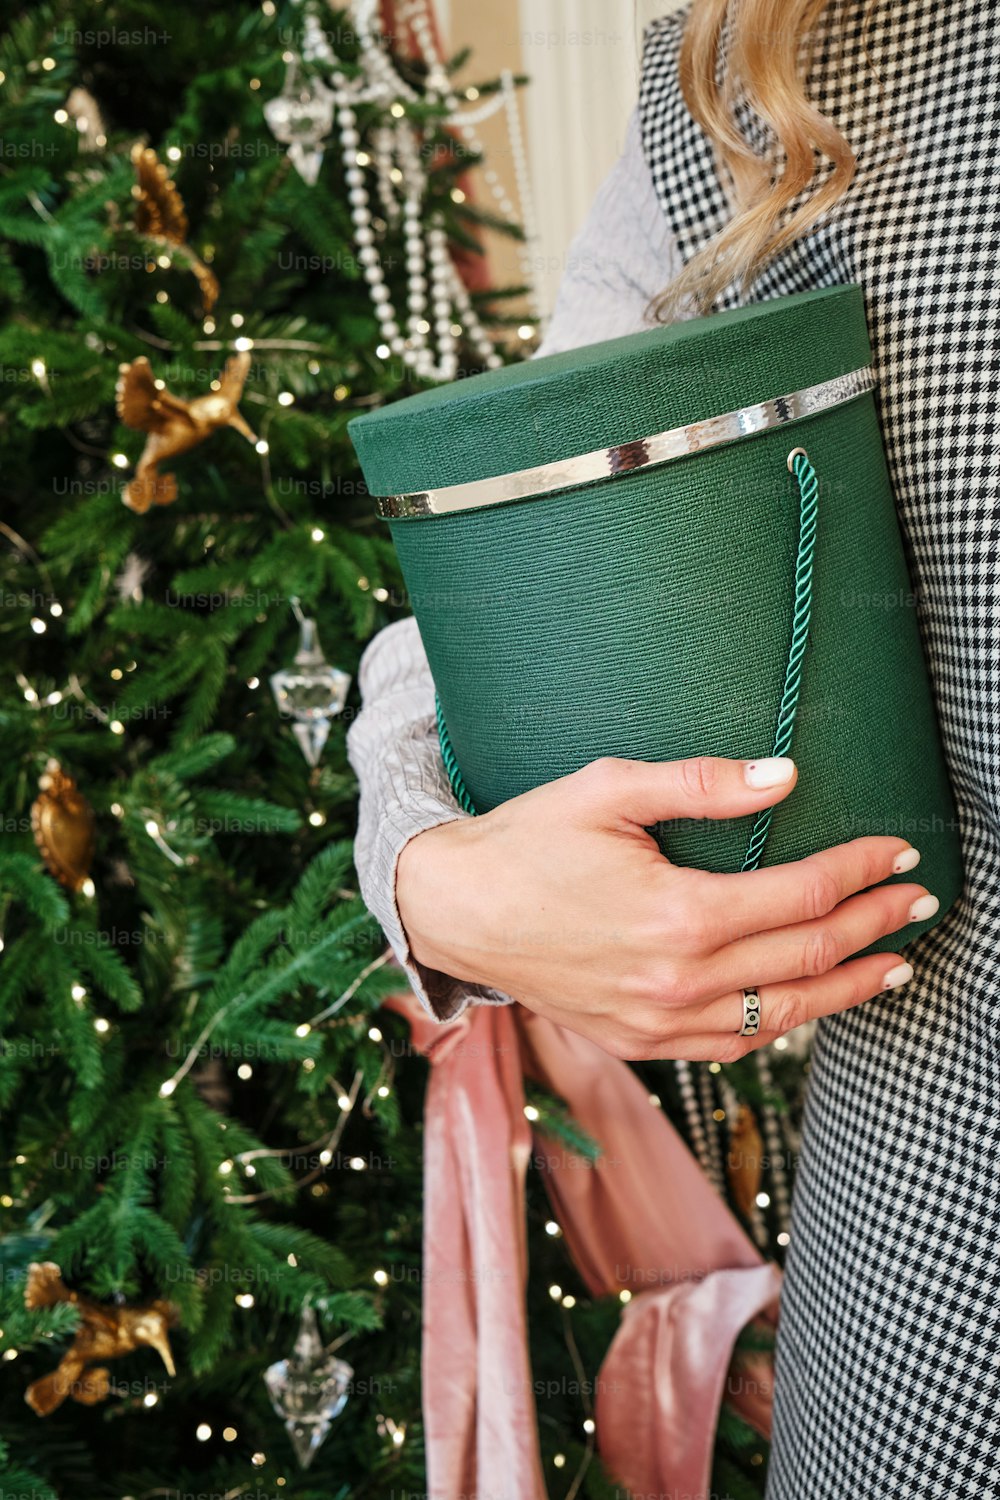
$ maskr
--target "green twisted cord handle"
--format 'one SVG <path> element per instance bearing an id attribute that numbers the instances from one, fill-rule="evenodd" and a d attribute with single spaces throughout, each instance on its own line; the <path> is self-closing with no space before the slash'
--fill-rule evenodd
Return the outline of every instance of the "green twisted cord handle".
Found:
<path id="1" fill-rule="evenodd" d="M 791 745 L 796 714 L 800 695 L 804 655 L 808 644 L 812 602 L 813 564 L 818 518 L 818 481 L 816 473 L 804 450 L 799 447 L 789 457 L 788 463 L 798 482 L 800 498 L 799 538 L 795 570 L 794 602 L 791 641 L 771 756 L 786 756 Z M 455 799 L 467 814 L 476 815 L 478 811 L 462 776 L 446 724 L 440 699 L 436 696 L 436 722 L 443 761 Z M 756 819 L 742 867 L 743 872 L 759 868 L 773 817 L 773 807 L 761 811 Z"/>

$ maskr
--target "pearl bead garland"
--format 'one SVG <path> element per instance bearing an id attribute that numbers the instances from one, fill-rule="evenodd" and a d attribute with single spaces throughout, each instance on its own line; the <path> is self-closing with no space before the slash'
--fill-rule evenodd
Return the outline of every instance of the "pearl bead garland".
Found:
<path id="1" fill-rule="evenodd" d="M 711 1110 L 704 1112 L 699 1104 L 691 1065 L 687 1061 L 677 1060 L 675 1066 L 691 1144 L 702 1171 L 719 1193 L 724 1195 L 724 1180 L 720 1153 L 717 1140 L 710 1144 L 705 1122 L 711 1118 Z"/>
<path id="2" fill-rule="evenodd" d="M 784 1128 L 784 1119 L 771 1104 L 766 1103 L 761 1107 L 760 1116 L 764 1141 L 771 1164 L 770 1182 L 779 1231 L 784 1234 L 789 1233 L 791 1214 L 791 1192 L 787 1167 L 787 1156 L 795 1148 L 791 1133 Z M 764 1050 L 761 1049 L 754 1055 L 761 1084 L 766 1094 L 772 1095 L 776 1092 L 773 1078 Z"/>
<path id="3" fill-rule="evenodd" d="M 380 331 L 379 353 L 396 355 L 423 380 L 449 381 L 458 374 L 458 337 L 464 335 L 488 369 L 504 363 L 472 306 L 469 293 L 451 257 L 441 213 L 425 216 L 428 174 L 421 160 L 420 135 L 406 117 L 405 103 L 441 103 L 444 108 L 443 122 L 456 129 L 474 154 L 485 155 L 473 126 L 501 109 L 506 109 L 515 177 L 526 235 L 519 248 L 524 283 L 534 288 L 530 250 L 535 241 L 533 205 L 512 72 L 504 69 L 499 94 L 476 110 L 462 110 L 436 47 L 426 0 L 402 0 L 397 13 L 401 25 L 409 25 L 428 73 L 421 93 L 400 76 L 380 39 L 378 0 L 353 0 L 352 13 L 360 52 L 358 77 L 346 76 L 324 33 L 314 4 L 308 5 L 304 20 L 302 57 L 307 62 L 328 66 L 357 253 Z M 402 221 L 406 279 L 405 318 L 393 307 L 374 230 Z M 374 102 L 392 120 L 374 127 L 363 151 L 357 120 L 357 105 Z M 483 173 L 501 215 L 513 221 L 515 204 L 491 167 Z M 383 218 L 375 219 L 363 165 L 373 166 L 377 197 Z M 535 320 L 542 321 L 536 292 L 531 294 Z"/>

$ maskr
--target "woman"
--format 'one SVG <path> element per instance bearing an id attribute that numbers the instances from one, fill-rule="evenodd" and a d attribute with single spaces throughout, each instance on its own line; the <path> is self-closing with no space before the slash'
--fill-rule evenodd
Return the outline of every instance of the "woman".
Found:
<path id="1" fill-rule="evenodd" d="M 413 621 L 392 625 L 370 645 L 361 671 L 365 707 L 349 737 L 362 792 L 357 855 L 363 890 L 423 1002 L 442 1020 L 471 1003 L 519 1001 L 624 1056 L 731 1060 L 813 1016 L 818 1025 L 780 1326 L 770 1500 L 865 1500 L 896 1495 L 970 1497 L 1000 1492 L 1000 1228 L 996 957 L 1000 943 L 1000 632 L 994 602 L 1000 541 L 995 415 L 1000 382 L 998 11 L 976 0 L 695 0 L 646 32 L 640 100 L 624 151 L 575 243 L 544 353 L 634 331 L 648 324 L 851 280 L 864 287 L 883 429 L 959 811 L 968 877 L 963 900 L 935 930 L 907 948 L 906 924 L 932 913 L 937 898 L 916 881 L 870 890 L 889 873 L 916 870 L 920 854 L 902 836 L 858 840 L 796 864 L 732 877 L 671 869 L 642 828 L 670 815 L 745 816 L 788 795 L 797 774 L 790 762 L 600 763 L 471 820 L 454 804 L 437 750 L 431 679 Z M 763 1030 L 753 1042 L 738 1036 L 744 986 L 759 987 Z M 898 932 L 898 954 L 851 957 L 887 932 Z"/>

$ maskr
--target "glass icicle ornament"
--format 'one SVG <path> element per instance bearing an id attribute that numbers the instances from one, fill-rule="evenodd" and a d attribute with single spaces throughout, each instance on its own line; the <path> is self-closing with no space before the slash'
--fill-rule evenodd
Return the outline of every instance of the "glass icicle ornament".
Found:
<path id="1" fill-rule="evenodd" d="M 333 1420 L 345 1407 L 354 1370 L 332 1352 L 335 1346 L 325 1347 L 320 1336 L 315 1310 L 309 1303 L 302 1310 L 299 1328 L 291 1357 L 274 1362 L 264 1372 L 263 1378 L 274 1410 L 283 1420 L 301 1468 L 308 1468 L 327 1435 Z"/>
<path id="2" fill-rule="evenodd" d="M 297 68 L 294 60 L 288 64 L 282 93 L 264 105 L 263 110 L 268 126 L 278 141 L 289 147 L 288 155 L 302 178 L 309 186 L 314 186 L 317 181 L 324 152 L 324 143 L 330 132 L 333 120 L 334 98 L 332 91 L 317 77 L 296 81 Z"/>
<path id="3" fill-rule="evenodd" d="M 317 634 L 316 622 L 302 613 L 296 598 L 290 601 L 300 625 L 300 640 L 292 665 L 273 674 L 269 680 L 280 713 L 295 719 L 291 729 L 310 767 L 317 765 L 329 733 L 330 721 L 343 711 L 352 679 L 349 674 L 331 666 L 325 659 Z"/>

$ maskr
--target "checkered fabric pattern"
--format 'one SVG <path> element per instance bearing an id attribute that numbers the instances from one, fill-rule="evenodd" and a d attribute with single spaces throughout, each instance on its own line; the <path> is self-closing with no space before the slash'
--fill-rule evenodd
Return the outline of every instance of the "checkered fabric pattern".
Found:
<path id="1" fill-rule="evenodd" d="M 917 976 L 903 992 L 820 1022 L 811 1077 L 779 1337 L 775 1427 L 768 1500 L 963 1500 L 1000 1494 L 1000 530 L 1000 8 L 988 0 L 877 0 L 864 50 L 863 0 L 833 0 L 809 65 L 809 94 L 859 151 L 859 173 L 843 201 L 813 230 L 777 258 L 745 295 L 729 287 L 713 310 L 849 280 L 863 286 L 875 359 L 881 419 L 960 816 L 968 875 L 962 902 L 936 930 L 906 950 Z M 646 30 L 640 108 L 644 149 L 658 197 L 686 261 L 729 215 L 709 142 L 682 102 L 676 55 L 690 5 Z M 747 138 L 762 143 L 768 131 L 743 102 L 736 117 Z M 920 846 L 920 830 L 886 827 Z"/>

